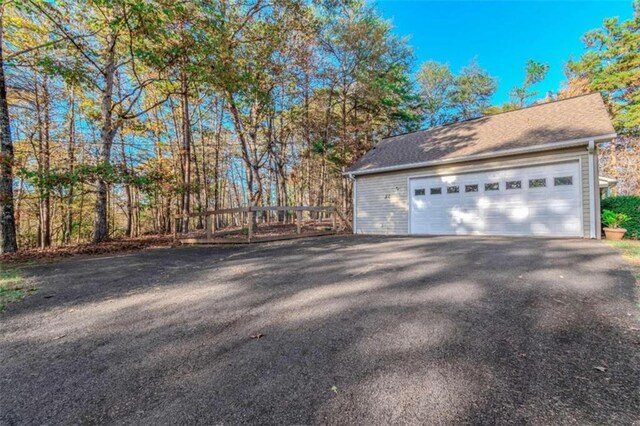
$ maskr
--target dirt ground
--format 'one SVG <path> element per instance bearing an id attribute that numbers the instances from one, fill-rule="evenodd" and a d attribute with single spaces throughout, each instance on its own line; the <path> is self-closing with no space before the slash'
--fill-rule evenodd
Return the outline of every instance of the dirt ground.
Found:
<path id="1" fill-rule="evenodd" d="M 150 235 L 134 238 L 124 238 L 116 239 L 97 244 L 81 244 L 58 247 L 53 247 L 46 249 L 33 249 L 21 250 L 15 253 L 8 253 L 0 254 L 0 263 L 10 264 L 14 265 L 37 261 L 43 262 L 58 260 L 71 257 L 89 255 L 109 254 L 140 250 L 155 247 L 169 247 L 175 244 L 172 236 L 164 235 Z"/>

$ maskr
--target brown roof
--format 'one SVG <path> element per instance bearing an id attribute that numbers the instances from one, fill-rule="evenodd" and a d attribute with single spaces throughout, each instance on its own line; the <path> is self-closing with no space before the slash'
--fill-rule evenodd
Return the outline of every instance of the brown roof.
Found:
<path id="1" fill-rule="evenodd" d="M 350 168 L 349 172 L 363 172 L 381 168 L 407 166 L 417 163 L 444 161 L 451 162 L 458 158 L 484 154 L 489 155 L 508 150 L 531 148 L 549 149 L 551 144 L 586 138 L 594 138 L 615 134 L 606 108 L 600 94 L 596 93 L 537 105 L 521 109 L 400 135 L 384 139 L 375 147 L 362 157 Z"/>

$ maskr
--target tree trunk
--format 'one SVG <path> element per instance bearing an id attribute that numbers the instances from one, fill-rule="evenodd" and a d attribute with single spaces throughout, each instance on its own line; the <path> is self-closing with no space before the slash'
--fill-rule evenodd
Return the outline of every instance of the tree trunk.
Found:
<path id="1" fill-rule="evenodd" d="M 112 109 L 113 101 L 114 78 L 116 69 L 115 54 L 116 41 L 117 37 L 114 33 L 110 33 L 107 37 L 107 48 L 105 54 L 105 64 L 104 69 L 105 83 L 101 98 L 101 116 L 102 126 L 100 132 L 100 150 L 98 164 L 102 172 L 106 172 L 111 166 L 110 160 L 113 141 L 117 129 L 113 122 Z M 94 226 L 92 241 L 96 243 L 104 241 L 108 238 L 109 234 L 108 217 L 108 199 L 107 201 L 108 187 L 107 182 L 105 181 L 103 173 L 98 173 L 96 184 L 96 196 Z"/>
<path id="2" fill-rule="evenodd" d="M 125 183 L 124 187 L 125 191 L 126 201 L 126 217 L 127 221 L 125 234 L 128 238 L 133 236 L 133 219 L 134 214 L 133 209 L 133 198 L 131 185 L 129 183 Z M 123 170 L 125 174 L 129 172 L 128 168 L 126 151 L 125 140 L 123 135 L 121 131 L 120 136 L 122 163 Z"/>
<path id="3" fill-rule="evenodd" d="M 75 169 L 75 91 L 75 87 L 71 87 L 69 129 L 69 143 L 68 150 L 69 172 L 73 176 Z M 71 243 L 73 224 L 73 208 L 74 188 L 74 184 L 70 182 L 67 194 L 65 228 L 65 232 L 63 236 L 63 244 L 67 245 Z"/>
<path id="4" fill-rule="evenodd" d="M 220 198 L 221 188 L 219 173 L 220 163 L 221 138 L 224 115 L 224 105 L 222 100 L 218 99 L 220 106 L 220 115 L 218 119 L 217 128 L 215 136 L 215 151 L 213 177 L 214 193 L 213 191 L 214 203 L 214 210 L 217 210 L 221 208 Z M 215 214 L 212 219 L 216 222 L 216 229 L 218 226 L 218 222 L 221 218 Z"/>
<path id="5" fill-rule="evenodd" d="M 50 134 L 49 130 L 50 122 L 50 99 L 47 76 L 45 75 L 43 80 L 42 91 L 42 104 L 38 98 L 38 92 L 36 89 L 37 116 L 39 140 L 39 155 L 40 175 L 43 180 L 40 185 L 39 212 L 40 225 L 39 244 L 40 248 L 48 248 L 51 244 L 51 189 L 49 186 L 47 178 L 50 172 Z"/>
<path id="6" fill-rule="evenodd" d="M 3 49 L 3 30 L 4 2 L 0 4 L 0 241 L 0 253 L 17 252 L 17 243 L 14 212 L 13 189 L 13 164 L 14 160 L 13 145 L 11 137 L 6 85 L 4 70 Z"/>
<path id="7" fill-rule="evenodd" d="M 259 172 L 259 168 L 255 161 L 252 161 L 251 155 L 248 148 L 247 141 L 247 137 L 244 131 L 239 111 L 232 96 L 229 93 L 228 97 L 229 101 L 229 108 L 231 112 L 236 133 L 240 141 L 242 157 L 247 175 L 246 184 L 248 202 L 250 206 L 258 206 L 261 199 L 262 191 L 262 181 Z"/>
<path id="8" fill-rule="evenodd" d="M 180 77 L 181 83 L 181 107 L 182 114 L 181 118 L 182 130 L 182 143 L 181 152 L 183 175 L 182 212 L 183 216 L 190 214 L 190 198 L 191 164 L 191 124 L 189 112 L 189 97 L 188 82 L 186 72 L 183 70 Z M 186 216 L 183 219 L 182 232 L 187 234 L 189 225 L 189 218 Z"/>

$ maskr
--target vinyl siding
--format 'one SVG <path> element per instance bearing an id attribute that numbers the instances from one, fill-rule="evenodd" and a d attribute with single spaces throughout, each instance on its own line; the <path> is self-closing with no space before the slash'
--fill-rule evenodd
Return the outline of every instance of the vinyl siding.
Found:
<path id="1" fill-rule="evenodd" d="M 356 207 L 356 219 L 355 232 L 362 234 L 378 234 L 399 235 L 408 234 L 409 207 L 408 192 L 408 181 L 410 177 L 430 175 L 445 175 L 501 168 L 521 167 L 529 165 L 580 159 L 581 163 L 581 178 L 583 227 L 584 237 L 589 238 L 590 232 L 589 173 L 588 154 L 586 146 L 535 154 L 529 154 L 502 158 L 494 160 L 486 160 L 436 166 L 369 175 L 357 176 Z"/>

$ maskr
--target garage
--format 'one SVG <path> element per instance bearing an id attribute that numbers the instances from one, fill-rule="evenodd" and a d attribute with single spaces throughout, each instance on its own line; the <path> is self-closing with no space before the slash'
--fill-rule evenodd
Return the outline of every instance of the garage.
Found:
<path id="1" fill-rule="evenodd" d="M 410 234 L 455 235 L 519 235 L 579 237 L 583 234 L 579 165 L 578 161 L 553 164 L 452 175 L 411 178 Z"/>
<path id="2" fill-rule="evenodd" d="M 345 172 L 353 187 L 353 232 L 357 234 L 408 235 L 479 235 L 601 238 L 600 203 L 600 180 L 598 166 L 599 145 L 610 142 L 616 135 L 602 97 L 596 93 L 539 104 L 520 109 L 397 135 L 380 140 Z"/>

